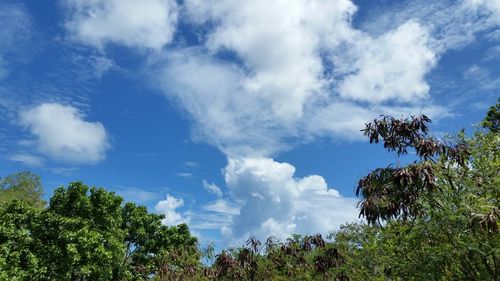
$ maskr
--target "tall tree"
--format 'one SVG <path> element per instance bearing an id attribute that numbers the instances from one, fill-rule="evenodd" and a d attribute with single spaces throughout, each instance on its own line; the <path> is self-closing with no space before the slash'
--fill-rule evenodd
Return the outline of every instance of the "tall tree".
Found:
<path id="1" fill-rule="evenodd" d="M 13 174 L 0 179 L 0 205 L 13 199 L 17 199 L 26 202 L 36 208 L 42 208 L 45 206 L 45 202 L 42 197 L 43 197 L 43 189 L 40 178 L 39 176 L 27 171 L 17 173 Z"/>

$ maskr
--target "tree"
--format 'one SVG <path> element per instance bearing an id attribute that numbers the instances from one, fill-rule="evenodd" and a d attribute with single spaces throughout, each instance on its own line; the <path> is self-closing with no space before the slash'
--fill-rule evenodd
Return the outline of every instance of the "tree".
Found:
<path id="1" fill-rule="evenodd" d="M 499 133 L 500 131 L 500 98 L 498 98 L 496 105 L 490 107 L 489 111 L 488 111 L 486 116 L 482 123 L 483 127 L 488 129 L 492 132 L 495 133 Z"/>
<path id="2" fill-rule="evenodd" d="M 498 116 L 493 108 L 482 123 L 486 130 L 479 129 L 472 137 L 468 137 L 462 132 L 446 141 L 434 139 L 427 134 L 427 117 L 418 117 L 402 120 L 385 117 L 367 124 L 364 131 L 372 143 L 382 141 L 385 148 L 400 155 L 413 149 L 420 160 L 408 165 L 376 169 L 360 180 L 357 191 L 361 198 L 359 215 L 365 217 L 370 225 L 349 225 L 337 232 L 335 240 L 347 257 L 346 270 L 351 278 L 357 280 L 385 280 L 390 279 L 431 280 L 498 280 L 500 276 L 500 236 L 499 232 L 500 216 L 500 165 L 499 156 L 500 138 L 494 124 L 498 124 Z"/>
<path id="3" fill-rule="evenodd" d="M 55 190 L 48 207 L 42 211 L 18 200 L 12 200 L 0 208 L 0 277 L 10 280 L 61 280 L 146 280 L 158 275 L 166 257 L 174 250 L 188 249 L 185 252 L 190 262 L 199 260 L 197 248 L 197 239 L 191 235 L 186 225 L 180 225 L 176 227 L 167 227 L 161 224 L 162 216 L 148 213 L 146 208 L 129 203 L 122 205 L 122 198 L 101 188 L 89 187 L 80 182 L 73 182 L 67 188 L 61 187 Z M 179 261 L 176 266 L 181 269 L 184 265 Z"/>
<path id="4" fill-rule="evenodd" d="M 41 182 L 40 177 L 32 173 L 27 171 L 17 173 L 13 174 L 0 179 L 0 205 L 13 199 L 17 199 L 26 202 L 36 208 L 42 208 L 45 206 L 45 202 L 42 198 L 43 194 L 43 188 Z"/>

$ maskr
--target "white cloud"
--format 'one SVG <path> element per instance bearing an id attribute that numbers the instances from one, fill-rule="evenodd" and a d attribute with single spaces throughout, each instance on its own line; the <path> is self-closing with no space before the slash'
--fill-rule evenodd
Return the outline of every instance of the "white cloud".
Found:
<path id="1" fill-rule="evenodd" d="M 20 120 L 21 124 L 30 130 L 31 134 L 36 137 L 36 145 L 39 152 L 55 160 L 71 163 L 86 163 L 91 164 L 96 163 L 104 159 L 106 151 L 110 147 L 106 131 L 101 123 L 85 121 L 84 116 L 77 108 L 67 105 L 63 105 L 55 103 L 43 103 L 35 107 L 20 112 Z"/>
<path id="2" fill-rule="evenodd" d="M 500 58 L 500 45 L 498 45 L 491 48 L 486 52 L 484 60 L 486 61 L 499 60 Z"/>
<path id="3" fill-rule="evenodd" d="M 343 223 L 356 220 L 359 212 L 356 208 L 357 200 L 353 198 L 342 197 L 336 190 L 327 187 L 325 180 L 321 176 L 313 175 L 302 178 L 294 178 L 295 168 L 290 164 L 277 162 L 268 158 L 246 158 L 244 159 L 230 159 L 225 169 L 225 181 L 235 200 L 244 202 L 239 214 L 234 216 L 234 223 L 225 229 L 237 238 L 253 235 L 263 238 L 272 235 L 285 238 L 294 233 L 308 234 L 325 233 L 336 229 Z"/>
<path id="4" fill-rule="evenodd" d="M 357 8 L 349 0 L 335 1 L 264 1 L 266 0 L 236 2 L 229 1 L 187 1 L 187 9 L 196 22 L 205 17 L 206 20 L 219 23 L 209 35 L 206 45 L 211 52 L 215 52 L 227 50 L 234 51 L 242 60 L 249 73 L 240 82 L 240 86 L 245 90 L 246 94 L 269 104 L 271 117 L 285 123 L 295 121 L 302 116 L 304 103 L 323 88 L 322 74 L 323 66 L 319 55 L 323 45 L 329 43 L 332 48 L 349 33 L 348 20 Z"/>
<path id="5" fill-rule="evenodd" d="M 202 230 L 220 230 L 224 228 L 228 228 L 228 226 L 232 224 L 232 219 L 233 215 L 226 213 L 218 212 L 203 210 L 204 211 L 190 212 L 189 214 L 191 219 L 189 225 L 191 229 Z"/>
<path id="6" fill-rule="evenodd" d="M 240 207 L 235 203 L 228 200 L 222 199 L 220 198 L 215 201 L 210 202 L 202 206 L 199 210 L 195 211 L 190 211 L 186 212 L 190 219 L 190 223 L 189 225 L 191 229 L 204 230 L 220 230 L 229 227 L 233 222 L 233 217 L 238 214 Z"/>
<path id="7" fill-rule="evenodd" d="M 188 0 L 185 5 L 185 12 L 193 24 L 211 23 L 214 27 L 208 31 L 204 46 L 169 51 L 158 64 L 154 64 L 152 68 L 167 96 L 178 103 L 194 121 L 193 138 L 213 144 L 230 157 L 270 156 L 290 148 L 290 144 L 308 141 L 324 136 L 343 139 L 355 139 L 360 137 L 359 130 L 366 121 L 385 112 L 389 104 L 395 113 L 405 113 L 413 109 L 417 112 L 431 108 L 439 108 L 429 100 L 429 86 L 424 78 L 437 63 L 437 57 L 430 44 L 431 37 L 427 29 L 416 21 L 408 21 L 375 37 L 351 26 L 351 19 L 357 8 L 351 1 L 298 0 L 294 1 L 208 1 Z M 235 57 L 236 60 L 221 59 L 221 55 Z"/>
<path id="8" fill-rule="evenodd" d="M 207 211 L 212 212 L 231 215 L 238 215 L 240 212 L 240 208 L 223 199 L 219 199 L 215 201 L 210 203 L 203 206 L 203 210 Z"/>
<path id="9" fill-rule="evenodd" d="M 417 1 L 403 1 L 397 4 L 385 7 L 380 13 L 373 13 L 365 19 L 361 28 L 371 34 L 381 34 L 393 29 L 406 22 L 412 20 L 418 20 L 431 34 L 431 40 L 430 44 L 435 53 L 442 54 L 451 49 L 459 49 L 470 43 L 475 41 L 477 33 L 483 33 L 484 38 L 494 38 L 498 31 L 497 27 L 500 22 L 500 14 L 498 11 L 498 1 L 494 0 L 464 0 L 460 1 L 448 0 L 437 1 L 429 0 L 421 0 Z"/>
<path id="10" fill-rule="evenodd" d="M 202 183 L 204 188 L 207 192 L 208 192 L 215 195 L 219 198 L 220 198 L 224 195 L 223 194 L 221 190 L 217 185 L 213 183 L 209 183 L 205 180 L 204 179 Z"/>
<path id="11" fill-rule="evenodd" d="M 190 161 L 186 161 L 182 164 L 187 167 L 193 169 L 199 168 L 201 166 L 196 162 Z"/>
<path id="12" fill-rule="evenodd" d="M 184 217 L 181 213 L 177 212 L 177 209 L 183 206 L 184 202 L 182 198 L 176 198 L 168 194 L 167 193 L 166 199 L 158 202 L 155 207 L 155 211 L 165 216 L 165 217 L 161 222 L 166 225 L 171 226 L 177 225 L 183 223 L 189 223 L 189 217 Z"/>
<path id="13" fill-rule="evenodd" d="M 351 67 L 354 69 L 355 74 L 347 76 L 340 84 L 340 95 L 345 98 L 373 103 L 395 100 L 401 102 L 417 102 L 427 97 L 430 88 L 425 80 L 425 76 L 435 65 L 437 61 L 436 54 L 428 47 L 429 33 L 419 23 L 410 21 L 387 33 L 375 39 L 365 38 L 365 42 L 361 39 L 354 46 L 355 55 L 356 59 Z"/>
<path id="14" fill-rule="evenodd" d="M 500 77 L 493 77 L 487 69 L 477 65 L 471 65 L 464 73 L 463 78 L 471 83 L 475 83 L 478 89 L 479 88 L 486 92 L 493 92 L 497 91 L 500 87 Z"/>
<path id="15" fill-rule="evenodd" d="M 179 172 L 175 174 L 176 176 L 184 178 L 189 178 L 193 177 L 193 174 L 188 172 Z"/>
<path id="16" fill-rule="evenodd" d="M 159 50 L 171 41 L 174 35 L 177 21 L 177 5 L 175 0 L 144 0 L 140 1 L 128 0 L 62 0 L 63 3 L 69 14 L 66 24 L 66 27 L 74 39 L 82 43 L 101 49 L 108 43 L 115 43 L 124 45 L 130 47 L 149 48 Z"/>
<path id="17" fill-rule="evenodd" d="M 43 159 L 37 156 L 29 154 L 14 154 L 8 157 L 8 158 L 10 161 L 19 162 L 29 166 L 33 166 L 38 167 L 43 166 Z"/>
<path id="18" fill-rule="evenodd" d="M 466 5 L 470 5 L 470 7 L 478 9 L 486 9 L 490 14 L 491 19 L 494 23 L 499 24 L 500 24 L 500 1 L 496 0 L 467 0 L 465 1 Z"/>

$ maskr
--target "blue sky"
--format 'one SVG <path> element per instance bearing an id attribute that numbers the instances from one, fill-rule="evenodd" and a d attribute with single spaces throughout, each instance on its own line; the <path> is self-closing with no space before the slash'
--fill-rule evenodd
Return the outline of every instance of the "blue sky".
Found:
<path id="1" fill-rule="evenodd" d="M 465 128 L 470 132 L 498 96 L 500 85 L 500 2 L 494 0 L 426 1 L 277 0 L 273 1 L 189 0 L 110 0 L 0 1 L 0 177 L 22 170 L 30 170 L 41 175 L 48 199 L 54 188 L 76 180 L 113 190 L 128 200 L 146 205 L 151 211 L 166 214 L 165 224 L 187 223 L 202 242 L 212 241 L 221 246 L 234 244 L 251 235 L 286 237 L 294 233 L 311 234 L 336 230 L 340 224 L 357 219 L 356 200 L 353 192 L 358 179 L 374 168 L 399 161 L 379 146 L 369 145 L 359 132 L 364 123 L 382 114 L 401 116 L 425 113 L 433 119 L 432 129 L 437 137 Z"/>

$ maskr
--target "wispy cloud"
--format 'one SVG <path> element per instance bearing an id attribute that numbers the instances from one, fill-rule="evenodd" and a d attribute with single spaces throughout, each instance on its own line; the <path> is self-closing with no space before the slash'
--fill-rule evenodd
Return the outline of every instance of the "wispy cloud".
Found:
<path id="1" fill-rule="evenodd" d="M 189 178 L 193 177 L 193 174 L 188 172 L 179 172 L 175 174 L 177 176 L 183 178 Z"/>
<path id="2" fill-rule="evenodd" d="M 219 198 L 220 198 L 224 195 L 223 194 L 221 190 L 217 185 L 213 183 L 209 183 L 205 180 L 203 180 L 202 184 L 204 189 L 208 192 L 215 195 Z"/>
<path id="3" fill-rule="evenodd" d="M 13 154 L 8 157 L 9 161 L 19 162 L 24 164 L 28 166 L 40 167 L 43 166 L 44 162 L 42 158 L 31 154 Z"/>
<path id="4" fill-rule="evenodd" d="M 125 201 L 133 202 L 141 204 L 145 204 L 154 202 L 160 200 L 162 196 L 160 193 L 146 190 L 142 188 L 133 187 L 125 186 L 116 186 L 110 189 L 114 191 L 119 195 L 123 197 Z"/>
<path id="5" fill-rule="evenodd" d="M 212 212 L 225 214 L 232 215 L 239 215 L 240 213 L 240 207 L 237 206 L 223 199 L 219 199 L 215 201 L 207 204 L 202 207 L 203 210 Z"/>
<path id="6" fill-rule="evenodd" d="M 491 73 L 486 68 L 476 65 L 472 65 L 465 71 L 463 77 L 470 82 L 475 83 L 476 86 L 484 91 L 488 92 L 493 91 L 500 89 L 500 77 L 492 77 Z"/>
<path id="7" fill-rule="evenodd" d="M 192 169 L 196 169 L 200 167 L 200 166 L 197 162 L 191 161 L 187 161 L 182 164 L 187 167 Z"/>

